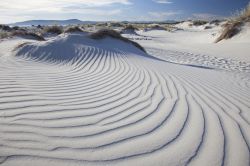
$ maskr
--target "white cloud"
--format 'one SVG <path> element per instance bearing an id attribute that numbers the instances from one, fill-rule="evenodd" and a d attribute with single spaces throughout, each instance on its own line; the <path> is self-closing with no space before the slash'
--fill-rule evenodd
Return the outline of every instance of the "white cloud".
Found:
<path id="1" fill-rule="evenodd" d="M 107 6 L 107 7 L 113 4 L 129 5 L 132 4 L 129 0 L 21 0 L 1 0 L 0 7 L 0 23 L 8 23 L 28 19 L 26 18 L 36 19 L 40 18 L 44 16 L 45 19 L 52 19 L 49 17 L 45 18 L 45 16 L 49 16 L 53 17 L 57 16 L 57 19 L 64 18 L 67 14 L 71 18 L 75 18 L 72 14 L 76 13 L 82 15 L 89 14 L 92 19 L 94 15 L 101 16 L 106 16 L 115 15 L 121 13 L 121 10 L 117 8 L 115 9 L 103 10 L 105 9 L 101 7 Z"/>
<path id="2" fill-rule="evenodd" d="M 76 14 L 84 14 L 82 15 L 86 14 L 86 15 L 90 14 L 96 16 L 110 16 L 122 13 L 122 10 L 120 9 L 109 10 L 99 9 L 83 9 L 85 10 L 79 9 L 74 9 L 74 11 L 67 11 L 70 12 L 73 14 L 75 13 Z"/>
<path id="3" fill-rule="evenodd" d="M 154 2 L 162 4 L 172 4 L 173 2 L 169 0 L 153 0 Z"/>
<path id="4" fill-rule="evenodd" d="M 52 7 L 55 8 L 65 6 L 72 4 L 76 4 L 86 6 L 103 6 L 105 5 L 116 4 L 114 3 L 126 5 L 133 4 L 128 0 L 24 0 L 20 1 L 14 0 L 1 0 L 1 4 L 0 5 L 1 9 L 35 9 L 35 7 L 42 8 Z"/>

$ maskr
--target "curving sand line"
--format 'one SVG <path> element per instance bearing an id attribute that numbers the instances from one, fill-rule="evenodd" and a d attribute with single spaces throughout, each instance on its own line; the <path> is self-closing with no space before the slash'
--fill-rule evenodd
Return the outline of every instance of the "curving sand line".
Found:
<path id="1" fill-rule="evenodd" d="M 250 164 L 250 94 L 249 76 L 248 72 L 229 72 L 175 64 L 155 59 L 145 54 L 128 44 L 110 38 L 99 41 L 94 41 L 81 34 L 73 34 L 65 36 L 60 36 L 55 40 L 46 42 L 29 44 L 15 52 L 16 56 L 0 56 L 0 165 L 72 165 L 209 165 L 230 165 L 245 166 Z"/>

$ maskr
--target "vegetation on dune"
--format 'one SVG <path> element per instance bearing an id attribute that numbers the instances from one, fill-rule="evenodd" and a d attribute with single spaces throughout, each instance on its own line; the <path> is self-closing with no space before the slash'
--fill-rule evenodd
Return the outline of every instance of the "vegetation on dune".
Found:
<path id="1" fill-rule="evenodd" d="M 199 26 L 204 25 L 208 23 L 207 21 L 199 20 L 194 20 L 192 24 L 192 25 L 197 26 Z"/>
<path id="2" fill-rule="evenodd" d="M 108 23 L 99 23 L 95 24 L 95 26 L 102 27 L 108 27 Z"/>
<path id="3" fill-rule="evenodd" d="M 228 20 L 226 24 L 224 24 L 223 30 L 220 36 L 216 39 L 215 43 L 222 41 L 220 40 L 229 39 L 236 35 L 240 32 L 243 25 L 250 22 L 250 2 L 247 7 L 241 11 L 238 15 Z"/>
<path id="4" fill-rule="evenodd" d="M 0 24 L 0 30 L 7 31 L 11 31 L 13 29 L 8 26 L 9 25 Z"/>
<path id="5" fill-rule="evenodd" d="M 120 34 L 120 33 L 114 30 L 110 29 L 102 29 L 96 32 L 91 34 L 90 37 L 93 39 L 102 39 L 106 37 L 110 37 L 118 39 L 122 39 L 123 38 Z"/>
<path id="6" fill-rule="evenodd" d="M 249 3 L 246 8 L 241 11 L 239 15 L 238 13 L 238 17 L 236 17 L 235 21 L 250 22 L 250 3 Z"/>
<path id="7" fill-rule="evenodd" d="M 206 26 L 205 25 L 204 30 L 211 29 L 213 28 L 210 26 Z"/>
<path id="8" fill-rule="evenodd" d="M 135 31 L 136 30 L 140 30 L 138 28 L 131 24 L 130 24 L 126 26 L 125 27 L 123 30 L 131 30 Z"/>
<path id="9" fill-rule="evenodd" d="M 59 35 L 59 34 L 63 33 L 63 27 L 55 25 L 53 26 L 49 26 L 44 28 L 44 32 L 46 33 L 50 33 Z"/>
<path id="10" fill-rule="evenodd" d="M 122 27 L 125 26 L 121 23 L 117 22 L 111 22 L 110 24 L 109 22 L 109 27 Z"/>
<path id="11" fill-rule="evenodd" d="M 124 41 L 125 42 L 130 43 L 139 49 L 144 52 L 146 52 L 144 48 L 140 45 L 137 43 L 126 38 L 122 36 L 121 35 L 120 33 L 114 30 L 110 29 L 102 29 L 96 32 L 91 34 L 90 37 L 90 38 L 95 39 L 103 39 L 107 37 L 109 37 Z"/>
<path id="12" fill-rule="evenodd" d="M 139 30 L 139 29 L 131 24 L 127 25 L 121 30 L 122 35 L 123 34 L 126 33 L 137 33 L 135 31 Z"/>
<path id="13" fill-rule="evenodd" d="M 32 37 L 37 40 L 41 41 L 45 41 L 45 40 L 42 36 L 32 32 L 23 31 L 19 30 L 12 32 L 12 36 L 28 36 Z"/>
<path id="14" fill-rule="evenodd" d="M 0 39 L 2 39 L 7 38 L 11 36 L 11 32 L 13 29 L 7 25 L 1 24 L 0 25 Z"/>
<path id="15" fill-rule="evenodd" d="M 27 31 L 28 30 L 22 29 L 17 28 L 17 30 L 12 29 L 12 31 L 0 31 L 0 39 L 12 37 L 16 36 L 23 37 L 30 37 L 36 40 L 43 41 L 45 40 L 42 36 L 36 33 Z"/>
<path id="16" fill-rule="evenodd" d="M 232 38 L 234 36 L 240 32 L 240 29 L 242 25 L 242 22 L 238 22 L 239 21 L 235 22 L 229 22 L 225 24 L 222 32 L 221 35 L 217 38 L 215 42 L 217 43 L 221 41 L 221 40 L 228 39 Z"/>
<path id="17" fill-rule="evenodd" d="M 145 31 L 150 30 L 163 30 L 171 32 L 174 30 L 178 29 L 176 28 L 175 28 L 173 24 L 149 24 L 144 26 L 146 27 L 144 29 Z"/>
<path id="18" fill-rule="evenodd" d="M 217 26 L 223 21 L 225 20 L 220 20 L 216 19 L 209 22 L 210 25 L 213 24 Z"/>
<path id="19" fill-rule="evenodd" d="M 43 29 L 43 26 L 39 25 L 37 25 L 38 30 L 39 29 Z"/>
<path id="20" fill-rule="evenodd" d="M 83 32 L 83 31 L 80 27 L 76 26 L 72 27 L 69 27 L 63 32 L 68 33 L 79 32 Z"/>
<path id="21" fill-rule="evenodd" d="M 0 31 L 0 39 L 2 39 L 7 38 L 11 36 L 11 33 L 9 32 L 4 31 Z"/>
<path id="22" fill-rule="evenodd" d="M 17 26 L 15 26 L 11 29 L 15 30 L 19 30 L 21 28 Z"/>
<path id="23" fill-rule="evenodd" d="M 150 25 L 149 27 L 150 29 L 163 30 L 168 30 L 166 28 L 160 25 L 156 24 L 154 25 Z"/>

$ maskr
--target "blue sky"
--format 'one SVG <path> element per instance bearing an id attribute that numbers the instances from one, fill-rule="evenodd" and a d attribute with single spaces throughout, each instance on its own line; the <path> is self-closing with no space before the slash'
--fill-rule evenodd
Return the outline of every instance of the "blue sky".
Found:
<path id="1" fill-rule="evenodd" d="M 10 23 L 27 20 L 36 19 L 75 19 L 99 21 L 153 21 L 153 20 L 157 21 L 177 19 L 177 20 L 190 19 L 212 19 L 218 17 L 226 17 L 245 7 L 249 2 L 249 0 L 0 0 L 0 23 Z"/>

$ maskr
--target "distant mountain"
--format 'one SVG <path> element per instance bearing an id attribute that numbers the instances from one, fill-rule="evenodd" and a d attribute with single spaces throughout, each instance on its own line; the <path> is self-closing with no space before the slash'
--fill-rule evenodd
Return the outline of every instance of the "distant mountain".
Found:
<path id="1" fill-rule="evenodd" d="M 30 20 L 22 22 L 18 22 L 10 24 L 10 25 L 15 26 L 29 26 L 36 25 L 34 26 L 41 25 L 71 25 L 84 24 L 88 24 L 97 23 L 93 21 L 83 21 L 76 19 L 70 19 L 68 20 Z"/>
<path id="2" fill-rule="evenodd" d="M 76 19 L 70 19 L 68 20 L 31 20 L 20 22 L 18 22 L 10 24 L 8 25 L 15 26 L 30 26 L 35 25 L 33 26 L 42 25 L 46 25 L 44 26 L 51 25 L 63 25 L 61 26 L 68 25 L 86 24 L 94 24 L 99 22 L 93 21 L 83 21 Z M 178 21 L 171 20 L 167 20 L 165 21 L 120 21 L 123 23 L 146 23 L 150 24 L 155 23 L 175 23 Z M 103 21 L 98 21 L 101 22 Z"/>

